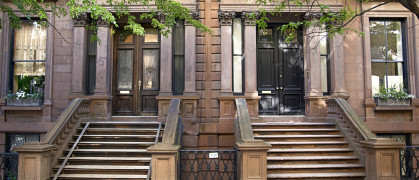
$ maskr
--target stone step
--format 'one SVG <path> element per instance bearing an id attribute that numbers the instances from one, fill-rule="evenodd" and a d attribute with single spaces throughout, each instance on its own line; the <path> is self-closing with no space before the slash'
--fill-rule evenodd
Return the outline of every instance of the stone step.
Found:
<path id="1" fill-rule="evenodd" d="M 130 145 L 145 146 L 150 146 L 156 144 L 153 142 L 111 142 L 89 141 L 81 141 L 77 144 L 79 145 L 83 145 L 98 146 L 107 146 L 111 145 L 122 146 Z M 71 145 L 75 143 L 70 143 Z"/>
<path id="2" fill-rule="evenodd" d="M 350 148 L 316 148 L 314 149 L 269 149 L 268 152 L 296 152 L 294 153 L 303 152 L 350 152 L 354 150 Z"/>
<path id="3" fill-rule="evenodd" d="M 272 145 L 272 148 L 277 149 L 281 148 L 285 149 L 292 148 L 348 148 L 350 144 L 344 141 L 284 141 L 280 142 L 276 141 L 267 141 L 267 143 Z"/>
<path id="4" fill-rule="evenodd" d="M 148 151 L 145 149 L 76 149 L 72 152 L 79 153 L 145 153 Z M 65 150 L 68 152 L 69 150 L 70 149 Z"/>
<path id="5" fill-rule="evenodd" d="M 70 157 L 69 160 L 75 160 L 92 161 L 136 161 L 147 162 L 151 161 L 151 157 Z M 66 157 L 61 157 L 60 160 L 64 160 L 65 158 Z"/>
<path id="6" fill-rule="evenodd" d="M 269 165 L 268 164 L 267 169 L 327 169 L 331 168 L 335 169 L 344 168 L 357 168 L 364 167 L 363 165 L 359 164 L 306 164 L 302 165 Z"/>
<path id="7" fill-rule="evenodd" d="M 317 129 L 255 129 L 252 131 L 256 132 L 260 132 L 258 131 L 265 132 L 286 132 L 290 131 L 303 132 L 322 132 L 335 131 L 339 131 L 339 129 L 333 128 L 319 128 Z"/>
<path id="8" fill-rule="evenodd" d="M 252 126 L 253 130 L 258 129 L 293 129 L 312 128 L 310 129 L 319 128 L 334 128 L 337 126 L 333 123 L 302 123 L 284 122 L 268 122 L 264 123 L 252 123 Z"/>
<path id="9" fill-rule="evenodd" d="M 60 176 L 59 174 L 59 179 L 146 179 L 147 177 L 147 175 L 143 175 L 127 174 L 61 174 Z"/>
<path id="10" fill-rule="evenodd" d="M 323 160 L 356 160 L 360 159 L 356 156 L 294 156 L 292 157 L 267 157 L 267 160 L 270 161 L 303 161 L 312 160 L 316 161 Z"/>
<path id="11" fill-rule="evenodd" d="M 72 170 L 70 169 L 77 170 L 148 170 L 149 168 L 149 166 L 129 166 L 125 165 L 121 166 L 99 165 L 66 165 L 64 168 L 64 170 Z M 61 166 L 54 166 L 55 169 L 57 169 Z"/>
<path id="12" fill-rule="evenodd" d="M 279 138 L 283 139 L 290 138 L 322 138 L 342 138 L 345 136 L 341 135 L 258 135 L 254 136 L 255 140 L 257 138 L 263 139 L 274 138 Z"/>
<path id="13" fill-rule="evenodd" d="M 112 122 L 116 122 L 123 121 L 121 122 L 132 121 L 138 121 L 147 122 L 151 121 L 152 122 L 156 122 L 158 120 L 158 116 L 112 116 L 111 118 Z"/>
<path id="14" fill-rule="evenodd" d="M 363 179 L 366 175 L 365 173 L 361 172 L 353 172 L 351 173 L 290 173 L 272 174 L 268 174 L 268 179 L 285 179 L 289 180 L 294 179 L 331 179 L 335 180 L 340 179 L 351 179 L 356 178 Z"/>
<path id="15" fill-rule="evenodd" d="M 116 125 L 120 124 L 129 125 L 141 125 L 152 124 L 157 125 L 161 122 L 153 121 L 148 122 L 140 121 L 90 121 L 90 125 Z M 82 124 L 87 124 L 87 122 L 82 122 Z"/>
<path id="16" fill-rule="evenodd" d="M 354 155 L 353 149 L 349 148 L 305 148 L 299 149 L 295 148 L 291 148 L 289 149 L 272 149 L 268 150 L 268 156 L 271 157 L 282 156 L 280 157 L 289 156 L 350 156 Z"/>

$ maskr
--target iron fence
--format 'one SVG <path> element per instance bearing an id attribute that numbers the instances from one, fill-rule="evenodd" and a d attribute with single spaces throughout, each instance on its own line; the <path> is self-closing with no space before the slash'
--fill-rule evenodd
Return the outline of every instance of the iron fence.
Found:
<path id="1" fill-rule="evenodd" d="M 177 179 L 184 180 L 237 180 L 237 150 L 180 150 L 179 169 L 179 178 Z"/>
<path id="2" fill-rule="evenodd" d="M 17 180 L 18 166 L 18 154 L 16 153 L 0 153 L 0 180 Z"/>
<path id="3" fill-rule="evenodd" d="M 406 146 L 405 148 L 400 149 L 400 161 L 401 179 L 404 180 L 419 180 L 419 175 L 418 171 L 419 161 L 418 162 L 419 154 L 419 147 L 410 146 Z"/>

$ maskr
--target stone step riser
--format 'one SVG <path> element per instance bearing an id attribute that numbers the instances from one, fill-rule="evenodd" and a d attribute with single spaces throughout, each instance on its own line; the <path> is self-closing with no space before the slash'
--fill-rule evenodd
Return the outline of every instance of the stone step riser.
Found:
<path id="1" fill-rule="evenodd" d="M 347 148 L 350 146 L 347 144 L 333 144 L 315 145 L 278 145 L 272 144 L 272 148 L 279 149 L 296 149 L 311 148 L 309 149 L 317 148 L 321 149 L 322 148 Z"/>
<path id="2" fill-rule="evenodd" d="M 133 161 L 129 162 L 125 161 L 89 161 L 83 160 L 85 161 L 80 160 L 74 161 L 76 160 L 69 160 L 67 164 L 68 165 L 87 165 L 85 164 L 94 165 L 127 165 L 144 166 L 149 166 L 150 162 L 143 162 Z M 62 163 L 62 161 L 59 161 L 59 163 Z"/>
<path id="3" fill-rule="evenodd" d="M 350 151 L 348 152 L 268 152 L 268 156 L 272 157 L 281 156 L 353 156 L 354 154 L 355 153 Z"/>
<path id="4" fill-rule="evenodd" d="M 353 177 L 342 178 L 334 177 L 329 178 L 325 177 L 321 177 L 323 178 L 267 178 L 269 179 L 286 180 L 365 180 L 365 178 L 363 177 L 357 177 L 359 178 Z"/>
<path id="5" fill-rule="evenodd" d="M 148 171 L 149 170 L 100 170 L 92 169 L 78 170 L 80 169 L 74 170 L 70 170 L 64 169 L 61 174 L 124 174 L 141 175 L 147 175 Z M 55 169 L 54 171 L 56 171 Z"/>
<path id="6" fill-rule="evenodd" d="M 299 131 L 301 132 L 295 131 L 270 131 L 272 132 L 266 131 L 254 131 L 254 135 L 256 136 L 257 135 L 336 135 L 340 134 L 339 131 Z"/>
<path id="7" fill-rule="evenodd" d="M 337 127 L 334 125 L 253 125 L 252 128 L 255 129 L 332 129 Z"/>
<path id="8" fill-rule="evenodd" d="M 104 145 L 86 144 L 78 144 L 77 148 L 80 149 L 144 149 L 150 146 L 151 145 L 122 145 L 114 144 Z"/>
<path id="9" fill-rule="evenodd" d="M 292 169 L 268 169 L 268 174 L 274 174 L 293 173 L 339 173 L 346 172 L 344 173 L 355 172 L 363 172 L 365 171 L 364 168 L 328 168 L 310 169 L 298 169 L 294 168 Z"/>
<path id="10" fill-rule="evenodd" d="M 116 129 L 114 128 L 131 129 L 141 128 L 150 129 L 158 129 L 158 125 L 154 124 L 148 125 L 150 124 L 144 124 L 146 125 L 140 124 L 102 124 L 91 124 L 90 123 L 89 128 L 106 128 L 111 129 L 109 128 Z M 83 123 L 81 128 L 85 126 L 84 125 Z M 163 124 L 162 126 L 162 130 L 164 128 Z"/>
<path id="11" fill-rule="evenodd" d="M 84 137 L 80 140 L 82 141 L 93 142 L 91 141 L 102 142 L 136 142 L 155 142 L 155 138 L 145 138 L 127 137 L 118 137 L 120 138 L 114 137 L 106 137 L 102 138 L 88 137 Z"/>
<path id="12" fill-rule="evenodd" d="M 359 160 L 355 159 L 353 160 L 297 160 L 268 160 L 267 164 L 270 165 L 299 165 L 316 164 L 355 164 L 359 163 Z"/>
<path id="13" fill-rule="evenodd" d="M 260 139 L 265 141 L 266 142 L 305 142 L 310 141 L 314 142 L 319 141 L 344 141 L 344 138 L 342 137 L 307 137 L 289 138 L 261 138 L 255 137 L 255 139 Z"/>

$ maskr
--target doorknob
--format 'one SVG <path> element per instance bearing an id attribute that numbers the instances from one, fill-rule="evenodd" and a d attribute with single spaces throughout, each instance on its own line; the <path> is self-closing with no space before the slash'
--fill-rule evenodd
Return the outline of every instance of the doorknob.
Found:
<path id="1" fill-rule="evenodd" d="M 139 80 L 138 85 L 139 90 L 141 90 L 141 80 Z"/>
<path id="2" fill-rule="evenodd" d="M 277 90 L 280 88 L 276 87 L 276 91 Z"/>
<path id="3" fill-rule="evenodd" d="M 280 87 L 280 90 L 284 89 L 282 88 L 284 87 Z"/>

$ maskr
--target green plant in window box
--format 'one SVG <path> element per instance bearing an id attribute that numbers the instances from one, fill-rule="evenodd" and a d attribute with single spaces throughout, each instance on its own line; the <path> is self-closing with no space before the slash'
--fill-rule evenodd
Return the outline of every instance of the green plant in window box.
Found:
<path id="1" fill-rule="evenodd" d="M 374 95 L 375 102 L 380 106 L 410 106 L 410 104 L 411 98 L 415 98 L 415 96 L 411 94 L 409 94 L 403 89 L 401 85 L 400 85 L 398 89 L 396 86 L 389 87 L 387 88 L 384 86 L 380 86 L 380 88 L 379 92 Z"/>
<path id="2" fill-rule="evenodd" d="M 3 98 L 6 100 L 7 106 L 38 106 L 42 105 L 43 101 L 43 94 L 39 93 L 34 93 L 30 94 L 23 91 L 19 91 L 15 93 L 12 93 L 11 91 Z"/>

